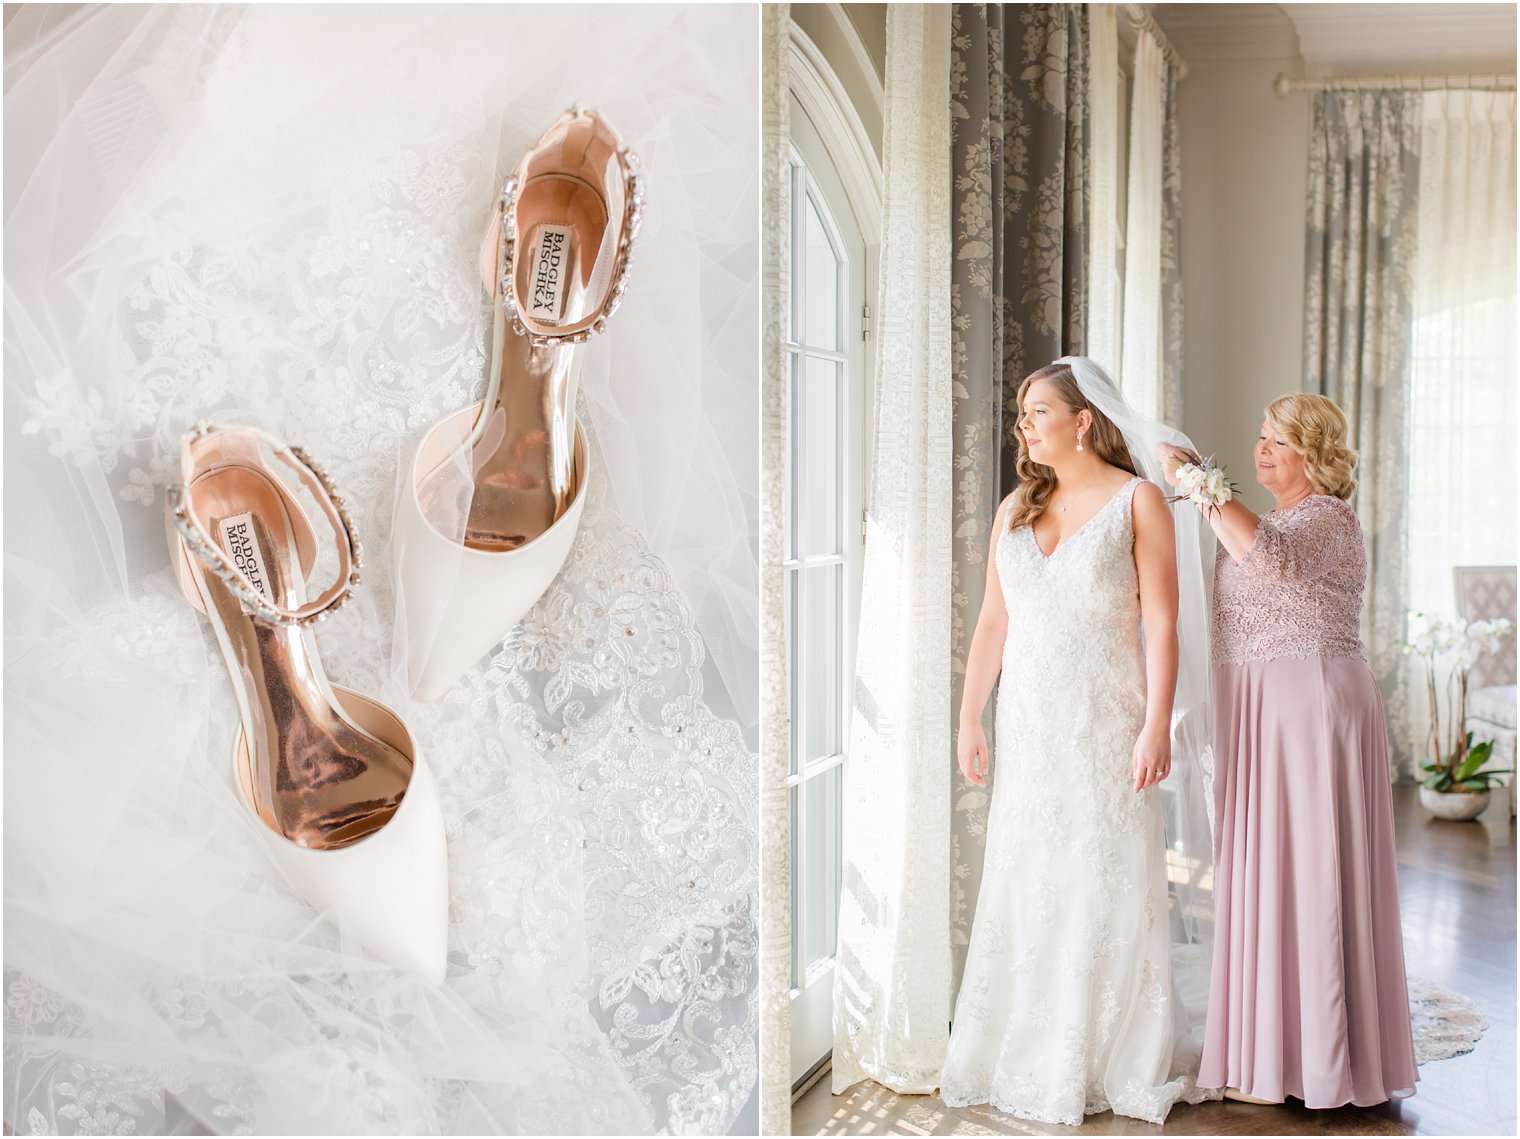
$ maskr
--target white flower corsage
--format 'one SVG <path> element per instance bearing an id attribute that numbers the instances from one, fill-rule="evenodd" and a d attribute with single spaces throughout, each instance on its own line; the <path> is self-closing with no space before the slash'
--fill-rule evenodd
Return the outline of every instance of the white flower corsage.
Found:
<path id="1" fill-rule="evenodd" d="M 1178 494 L 1169 498 L 1168 502 L 1189 501 L 1207 512 L 1215 511 L 1233 499 L 1239 491 L 1228 477 L 1224 469 L 1216 465 L 1213 455 L 1197 461 L 1185 463 L 1179 466 L 1176 472 Z"/>

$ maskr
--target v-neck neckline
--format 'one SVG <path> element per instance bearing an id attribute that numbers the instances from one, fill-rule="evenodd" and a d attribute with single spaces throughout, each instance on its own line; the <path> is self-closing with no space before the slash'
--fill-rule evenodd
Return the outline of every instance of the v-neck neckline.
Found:
<path id="1" fill-rule="evenodd" d="M 1070 534 L 1063 539 L 1047 554 L 1041 549 L 1032 523 L 1028 524 L 1029 533 L 1035 549 L 1043 561 L 1049 562 L 1060 549 L 1067 545 L 1123 495 L 1132 483 L 1139 481 L 1139 476 L 1133 476 L 1096 511 Z"/>

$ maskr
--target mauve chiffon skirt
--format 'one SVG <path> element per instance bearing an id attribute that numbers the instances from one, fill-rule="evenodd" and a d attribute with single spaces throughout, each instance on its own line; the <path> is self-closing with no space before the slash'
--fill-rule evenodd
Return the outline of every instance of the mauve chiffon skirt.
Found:
<path id="1" fill-rule="evenodd" d="M 1312 1108 L 1375 1104 L 1413 1093 L 1416 1079 L 1400 924 L 1386 726 L 1381 698 L 1367 664 L 1357 657 L 1276 660 L 1215 668 L 1216 905 L 1215 953 L 1199 1087 L 1230 1087 L 1273 1102 L 1293 1095 Z"/>

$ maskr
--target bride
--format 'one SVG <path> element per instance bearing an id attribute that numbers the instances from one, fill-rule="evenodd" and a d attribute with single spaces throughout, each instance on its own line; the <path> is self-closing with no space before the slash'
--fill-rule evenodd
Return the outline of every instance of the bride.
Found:
<path id="1" fill-rule="evenodd" d="M 961 772 L 983 786 L 990 766 L 981 713 L 1001 672 L 995 724 L 998 757 L 981 892 L 940 1088 L 949 1106 L 986 1102 L 1014 1115 L 1072 1126 L 1102 1109 L 1160 1124 L 1178 1098 L 1195 1099 L 1196 1045 L 1189 1038 L 1202 1013 L 1185 1005 L 1173 976 L 1173 927 L 1181 934 L 1177 954 L 1184 967 L 1203 960 L 1206 906 L 1188 889 L 1180 889 L 1173 915 L 1167 861 L 1178 854 L 1178 877 L 1199 880 L 1208 832 L 1186 825 L 1203 817 L 1199 721 L 1206 629 L 1196 519 L 1184 518 L 1176 529 L 1161 488 L 1144 477 L 1159 439 L 1177 434 L 1132 413 L 1105 372 L 1084 357 L 1066 357 L 1026 377 L 1018 391 L 1018 489 L 1000 506 L 993 529 L 986 595 L 968 656 L 957 751 Z"/>

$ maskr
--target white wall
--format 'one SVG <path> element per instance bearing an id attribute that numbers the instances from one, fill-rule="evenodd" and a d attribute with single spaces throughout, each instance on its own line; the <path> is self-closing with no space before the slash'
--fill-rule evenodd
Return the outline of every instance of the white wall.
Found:
<path id="1" fill-rule="evenodd" d="M 1480 16 L 1469 12 L 1466 33 L 1436 12 L 1426 34 L 1408 26 L 1413 14 L 1389 20 L 1389 5 L 1300 6 L 1339 11 L 1344 19 L 1365 18 L 1368 30 L 1341 29 L 1338 41 L 1316 31 L 1307 64 L 1299 33 L 1281 5 L 1249 4 L 1157 4 L 1153 13 L 1189 65 L 1178 102 L 1183 153 L 1184 427 L 1200 448 L 1217 451 L 1255 509 L 1270 508 L 1270 498 L 1255 485 L 1251 448 L 1267 401 L 1302 386 L 1305 220 L 1310 94 L 1277 95 L 1270 86 L 1275 76 L 1414 75 L 1515 70 L 1513 33 L 1486 49 L 1453 49 L 1453 39 L 1482 43 Z M 1374 43 L 1382 58 L 1367 58 Z M 1404 49 L 1391 45 L 1395 32 Z"/>
<path id="2" fill-rule="evenodd" d="M 1294 61 L 1282 59 L 1192 63 L 1178 102 L 1183 144 L 1184 416 L 1185 429 L 1201 449 L 1218 452 L 1255 509 L 1270 508 L 1270 497 L 1255 486 L 1251 451 L 1266 403 L 1278 395 L 1301 388 L 1305 245 L 1305 194 L 1307 179 L 1308 105 L 1303 96 L 1284 100 L 1270 90 L 1271 80 Z"/>
<path id="3" fill-rule="evenodd" d="M 790 9 L 792 19 L 815 44 L 840 82 L 873 145 L 878 163 L 881 157 L 882 127 L 882 84 L 884 76 L 886 4 L 793 4 Z"/>

